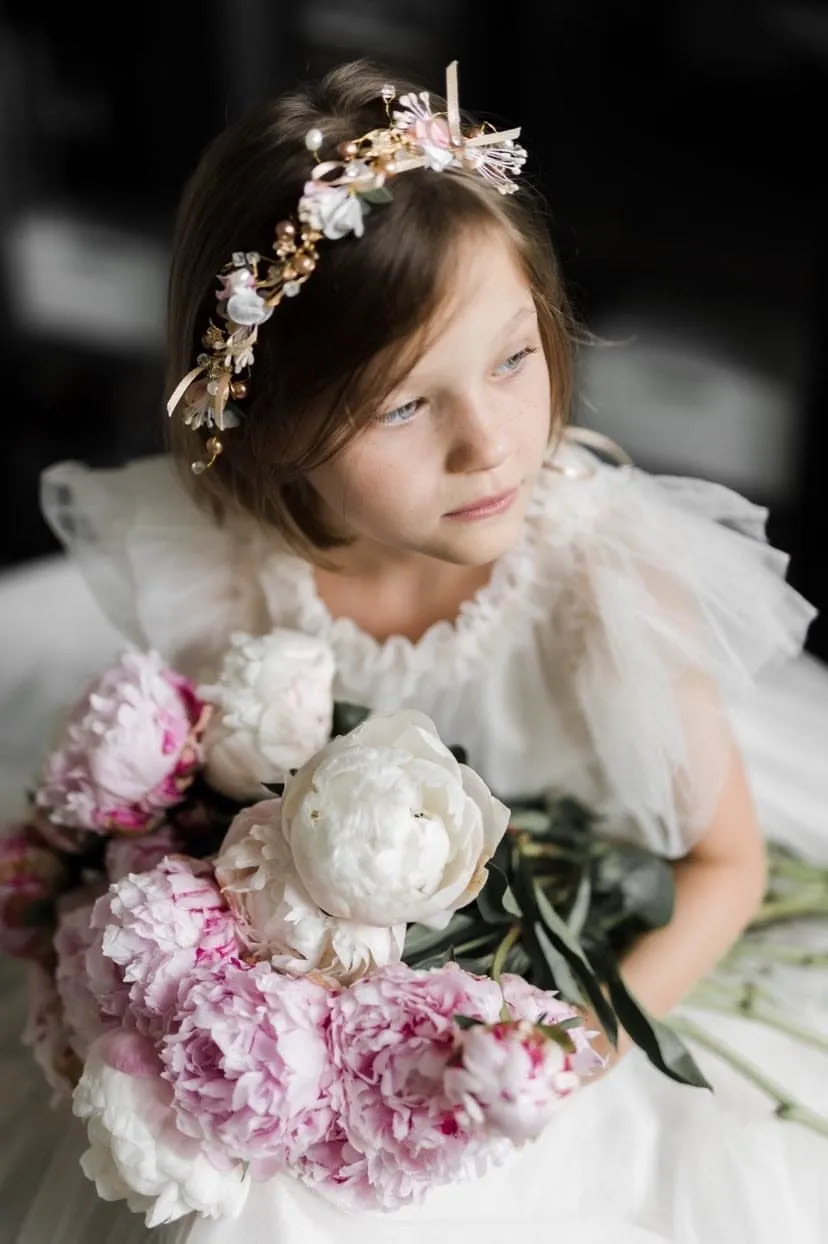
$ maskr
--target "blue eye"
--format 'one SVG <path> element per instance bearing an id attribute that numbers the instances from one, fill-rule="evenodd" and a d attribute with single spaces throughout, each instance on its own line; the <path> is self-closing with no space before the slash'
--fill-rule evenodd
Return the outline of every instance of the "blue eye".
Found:
<path id="1" fill-rule="evenodd" d="M 505 375 L 513 374 L 518 371 L 523 363 L 528 357 L 537 352 L 537 347 L 525 347 L 508 358 L 495 369 L 496 374 Z"/>
<path id="2" fill-rule="evenodd" d="M 378 417 L 378 422 L 383 425 L 388 426 L 398 426 L 410 422 L 422 404 L 422 399 L 415 399 Z"/>

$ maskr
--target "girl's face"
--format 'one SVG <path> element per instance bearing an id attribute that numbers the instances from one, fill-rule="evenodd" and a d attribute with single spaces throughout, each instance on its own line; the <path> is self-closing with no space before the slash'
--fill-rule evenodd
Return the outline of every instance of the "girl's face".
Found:
<path id="1" fill-rule="evenodd" d="M 485 566 L 498 559 L 515 541 L 548 445 L 551 411 L 549 378 L 530 287 L 503 239 L 478 232 L 460 245 L 451 304 L 446 307 L 430 346 L 368 425 L 341 452 L 309 476 L 333 525 L 355 540 L 344 556 L 394 561 L 418 553 L 462 566 Z"/>

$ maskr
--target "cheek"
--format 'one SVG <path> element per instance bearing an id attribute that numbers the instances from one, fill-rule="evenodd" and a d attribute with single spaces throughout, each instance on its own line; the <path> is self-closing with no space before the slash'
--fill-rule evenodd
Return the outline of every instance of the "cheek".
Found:
<path id="1" fill-rule="evenodd" d="M 376 526 L 400 526 L 416 513 L 427 488 L 423 471 L 412 470 L 412 462 L 419 458 L 411 443 L 411 436 L 400 433 L 350 446 L 336 461 L 321 468 L 310 477 L 312 484 L 330 510 L 363 531 Z"/>

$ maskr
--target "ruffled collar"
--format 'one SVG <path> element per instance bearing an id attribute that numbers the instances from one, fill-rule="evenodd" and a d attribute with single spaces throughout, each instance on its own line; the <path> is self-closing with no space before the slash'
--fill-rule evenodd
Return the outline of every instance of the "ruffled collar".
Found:
<path id="1" fill-rule="evenodd" d="M 398 634 L 379 641 L 347 617 L 334 617 L 320 597 L 311 563 L 283 548 L 268 555 L 259 573 L 274 625 L 288 626 L 325 639 L 335 651 L 340 696 L 359 696 L 373 707 L 410 701 L 425 678 L 431 686 L 443 681 L 454 683 L 480 669 L 508 635 L 510 646 L 517 642 L 527 626 L 544 612 L 543 592 L 537 591 L 539 550 L 543 546 L 550 494 L 562 477 L 559 466 L 549 462 L 539 476 L 518 541 L 495 563 L 489 580 L 462 604 L 454 620 L 441 620 L 431 625 L 416 641 Z"/>

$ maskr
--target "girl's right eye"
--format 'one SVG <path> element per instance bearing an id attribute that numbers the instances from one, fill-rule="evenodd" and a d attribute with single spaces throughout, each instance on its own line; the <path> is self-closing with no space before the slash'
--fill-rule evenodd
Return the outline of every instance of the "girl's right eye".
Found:
<path id="1" fill-rule="evenodd" d="M 423 404 L 423 399 L 415 399 L 377 417 L 377 422 L 384 426 L 400 426 L 410 422 Z"/>

